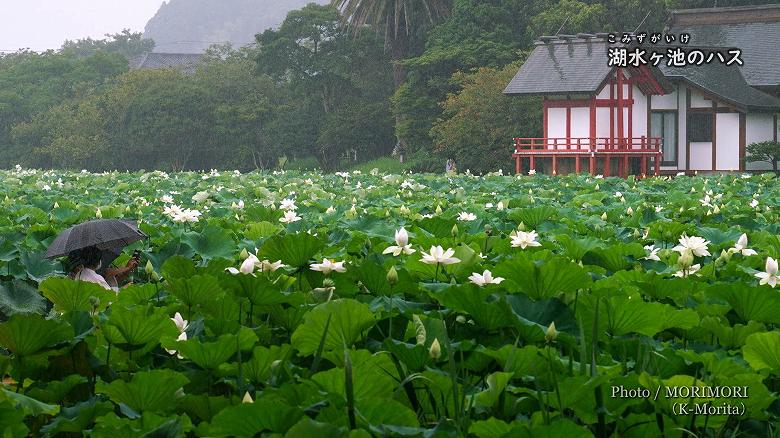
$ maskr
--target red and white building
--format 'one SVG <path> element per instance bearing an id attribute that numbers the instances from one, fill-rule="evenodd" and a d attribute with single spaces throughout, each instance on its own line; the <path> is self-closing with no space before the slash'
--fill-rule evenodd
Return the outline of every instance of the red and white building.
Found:
<path id="1" fill-rule="evenodd" d="M 728 66 L 718 61 L 709 64 L 669 67 L 664 59 L 659 66 L 609 67 L 609 48 L 620 46 L 608 43 L 607 34 L 584 34 L 541 37 L 534 50 L 505 90 L 506 95 L 541 95 L 543 108 L 543 131 L 540 138 L 514 138 L 515 172 L 537 169 L 554 174 L 573 172 L 623 176 L 686 172 L 766 170 L 771 168 L 770 164 L 745 162 L 746 144 L 777 139 L 780 84 L 780 5 L 760 6 L 674 11 L 666 33 L 678 35 L 686 33 L 692 36 L 686 49 L 700 48 L 706 51 L 740 48 L 744 64 Z"/>

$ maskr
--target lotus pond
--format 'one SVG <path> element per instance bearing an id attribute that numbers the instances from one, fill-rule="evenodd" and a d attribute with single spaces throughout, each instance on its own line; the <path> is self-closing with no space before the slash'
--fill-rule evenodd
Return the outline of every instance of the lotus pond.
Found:
<path id="1" fill-rule="evenodd" d="M 777 436 L 780 409 L 780 292 L 776 260 L 780 257 L 780 185 L 772 175 L 621 179 L 584 176 L 415 175 L 284 173 L 105 173 L 38 171 L 19 168 L 0 172 L 0 425 L 1 436 L 178 437 L 182 436 L 399 437 Z M 136 219 L 150 238 L 126 249 L 120 265 L 136 247 L 143 252 L 142 267 L 118 295 L 93 284 L 63 279 L 61 262 L 41 258 L 48 244 L 64 228 L 94 217 Z"/>

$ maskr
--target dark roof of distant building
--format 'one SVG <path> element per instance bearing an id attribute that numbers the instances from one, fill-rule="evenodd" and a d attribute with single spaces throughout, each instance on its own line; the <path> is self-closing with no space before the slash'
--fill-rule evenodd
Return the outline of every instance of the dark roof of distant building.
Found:
<path id="1" fill-rule="evenodd" d="M 661 62 L 661 69 L 666 77 L 687 82 L 694 88 L 698 89 L 706 95 L 713 96 L 742 110 L 773 111 L 780 110 L 780 99 L 752 87 L 748 84 L 737 66 L 727 66 L 719 62 L 697 66 L 670 67 Z"/>
<path id="2" fill-rule="evenodd" d="M 156 69 L 173 68 L 188 73 L 193 73 L 197 65 L 203 58 L 203 54 L 179 53 L 158 53 L 152 52 L 134 58 L 130 60 L 130 69 Z"/>
<path id="3" fill-rule="evenodd" d="M 742 75 L 748 84 L 755 87 L 769 88 L 780 87 L 780 4 L 767 5 L 679 10 L 672 11 L 669 26 L 669 32 L 674 34 L 687 33 L 691 35 L 690 45 L 695 46 L 711 46 L 740 49 L 742 53 L 741 58 L 745 63 L 740 68 Z"/>
<path id="4" fill-rule="evenodd" d="M 614 68 L 608 65 L 608 50 L 611 45 L 606 38 L 606 34 L 584 34 L 586 37 L 564 35 L 553 37 L 541 37 L 534 50 L 505 89 L 504 94 L 513 95 L 540 94 L 578 94 L 591 95 L 598 92 L 605 84 Z M 656 67 L 647 67 L 654 78 L 663 88 L 668 88 L 668 83 Z M 637 68 L 628 68 L 632 73 Z"/>

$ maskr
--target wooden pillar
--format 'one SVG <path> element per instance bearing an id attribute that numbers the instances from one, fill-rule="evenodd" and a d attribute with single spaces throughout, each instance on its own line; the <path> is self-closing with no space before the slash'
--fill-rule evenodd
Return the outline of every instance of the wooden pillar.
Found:
<path id="1" fill-rule="evenodd" d="M 647 173 L 647 156 L 644 152 L 641 156 L 641 177 L 644 178 Z M 648 142 L 645 135 L 641 136 L 640 146 L 642 150 L 650 149 L 649 148 Z"/>
<path id="2" fill-rule="evenodd" d="M 591 175 L 595 175 L 596 169 L 595 156 L 596 146 L 596 121 L 597 117 L 596 106 L 596 97 L 595 95 L 591 97 L 590 104 L 590 110 L 589 123 L 590 121 L 589 135 L 590 139 L 589 144 L 590 153 L 589 164 L 589 170 Z"/>
<path id="3" fill-rule="evenodd" d="M 518 154 L 515 158 L 515 164 L 516 174 L 519 174 L 521 171 L 521 158 Z"/>
<path id="4" fill-rule="evenodd" d="M 628 100 L 630 103 L 628 107 L 627 134 L 626 142 L 626 147 L 629 149 L 633 148 L 633 126 L 632 128 L 633 120 L 633 81 L 628 81 Z M 624 161 L 623 165 L 624 169 L 624 177 L 627 177 L 630 171 L 629 163 L 629 159 L 630 155 L 626 154 L 623 159 Z"/>

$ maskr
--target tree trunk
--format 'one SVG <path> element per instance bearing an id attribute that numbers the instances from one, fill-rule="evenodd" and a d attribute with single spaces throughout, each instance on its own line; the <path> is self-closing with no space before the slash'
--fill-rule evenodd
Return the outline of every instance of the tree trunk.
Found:
<path id="1" fill-rule="evenodd" d="M 405 81 L 406 77 L 406 71 L 405 66 L 400 63 L 404 59 L 406 49 L 405 32 L 402 32 L 399 28 L 399 33 L 392 40 L 392 55 L 393 69 L 394 91 L 397 91 Z M 399 161 L 402 162 L 407 148 L 407 144 L 405 140 L 398 135 L 398 128 L 402 122 L 402 116 L 396 113 L 395 118 L 396 135 L 398 142 Z"/>

